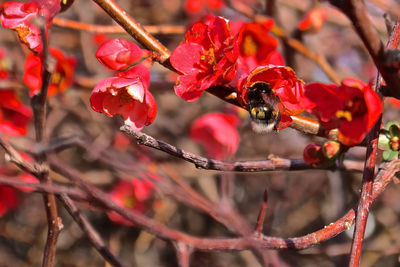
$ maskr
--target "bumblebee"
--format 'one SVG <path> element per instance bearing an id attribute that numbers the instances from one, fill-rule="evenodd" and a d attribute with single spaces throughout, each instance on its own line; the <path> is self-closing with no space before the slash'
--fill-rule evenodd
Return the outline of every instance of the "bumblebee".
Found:
<path id="1" fill-rule="evenodd" d="M 273 130 L 277 131 L 277 127 L 280 121 L 281 117 L 279 106 L 280 101 L 279 97 L 274 94 L 271 88 L 268 83 L 262 82 L 256 82 L 251 87 L 247 87 L 248 93 L 248 108 L 252 122 L 252 127 L 255 132 L 260 133 L 265 133 L 270 132 Z"/>

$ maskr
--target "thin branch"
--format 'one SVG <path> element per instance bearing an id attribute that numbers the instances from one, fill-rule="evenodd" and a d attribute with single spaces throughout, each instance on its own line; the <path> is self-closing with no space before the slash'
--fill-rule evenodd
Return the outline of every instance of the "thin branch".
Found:
<path id="1" fill-rule="evenodd" d="M 175 248 L 178 261 L 179 267 L 189 267 L 190 265 L 190 256 L 193 250 L 193 248 L 189 246 L 189 245 L 182 242 L 178 242 L 174 243 L 174 245 Z"/>
<path id="2" fill-rule="evenodd" d="M 105 244 L 101 237 L 94 228 L 88 220 L 79 210 L 72 200 L 65 194 L 60 194 L 59 199 L 63 202 L 64 206 L 86 235 L 91 243 L 107 262 L 111 264 L 112 266 L 121 267 L 123 266 L 121 262 L 118 259 L 109 249 Z"/>
<path id="3" fill-rule="evenodd" d="M 357 210 L 356 222 L 354 232 L 351 249 L 349 266 L 354 267 L 359 266 L 363 242 L 370 207 L 372 204 L 372 188 L 374 180 L 374 173 L 377 154 L 379 133 L 381 128 L 382 114 L 375 124 L 368 138 L 367 146 L 366 159 L 363 176 L 360 197 L 360 201 Z M 392 49 L 397 47 L 399 41 L 400 27 L 400 21 L 398 21 L 394 27 L 388 42 L 388 48 Z M 381 85 L 381 79 L 379 74 L 378 76 L 375 91 L 378 91 Z"/>
<path id="4" fill-rule="evenodd" d="M 194 164 L 198 168 L 209 170 L 229 171 L 246 172 L 277 171 L 275 170 L 296 170 L 315 169 L 307 164 L 301 159 L 292 159 L 274 158 L 269 160 L 253 161 L 249 161 L 227 162 L 205 158 L 200 156 L 183 150 L 162 141 L 156 139 L 144 133 L 134 130 L 127 125 L 123 125 L 120 129 L 136 140 L 138 144 L 147 146 L 167 153 L 178 158 L 185 160 Z M 348 170 L 352 170 L 347 168 L 346 169 L 346 164 L 352 163 L 349 161 L 345 161 L 342 166 L 337 166 L 337 168 Z M 360 171 L 363 167 L 361 165 L 357 167 L 353 165 L 354 170 Z"/>
<path id="5" fill-rule="evenodd" d="M 122 34 L 120 33 L 126 34 L 126 30 L 119 25 L 99 25 L 70 20 L 63 18 L 55 17 L 53 20 L 53 25 L 56 26 L 76 30 L 89 32 L 93 33 L 114 34 Z M 175 35 L 181 35 L 185 33 L 185 27 L 180 25 L 147 25 L 142 27 L 150 34 Z"/>
<path id="6" fill-rule="evenodd" d="M 61 194 L 65 194 L 74 199 L 81 201 L 88 201 L 89 199 L 88 195 L 79 188 L 73 188 L 54 184 L 50 185 L 38 183 L 29 183 L 21 181 L 15 179 L 15 177 L 11 178 L 0 177 L 0 184 L 3 184 L 15 187 L 16 189 L 27 188 L 32 189 L 34 193 L 50 193 L 59 195 Z"/>
<path id="7" fill-rule="evenodd" d="M 31 103 L 34 116 L 34 125 L 36 137 L 36 141 L 40 143 L 44 140 L 44 133 L 46 117 L 46 100 L 52 73 L 49 71 L 48 60 L 48 49 L 47 32 L 46 17 L 40 16 L 36 18 L 37 25 L 40 30 L 42 39 L 41 68 L 42 82 L 40 92 L 33 96 Z M 56 247 L 58 236 L 62 228 L 62 225 L 58 216 L 56 202 L 54 194 L 50 193 L 43 194 L 44 204 L 47 216 L 48 230 L 42 265 L 44 267 L 49 267 L 53 266 L 54 262 Z M 49 177 L 49 171 L 47 163 L 46 155 L 42 154 L 35 157 L 38 164 L 39 174 L 38 176 L 39 180 L 48 185 L 51 185 L 51 181 Z"/>

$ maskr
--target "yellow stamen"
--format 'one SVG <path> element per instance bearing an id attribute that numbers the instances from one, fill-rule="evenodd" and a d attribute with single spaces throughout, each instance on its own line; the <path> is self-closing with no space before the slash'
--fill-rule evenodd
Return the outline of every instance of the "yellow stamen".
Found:
<path id="1" fill-rule="evenodd" d="M 339 118 L 344 118 L 348 121 L 350 121 L 348 122 L 352 121 L 352 115 L 350 111 L 346 111 L 340 110 L 336 112 L 336 117 Z"/>

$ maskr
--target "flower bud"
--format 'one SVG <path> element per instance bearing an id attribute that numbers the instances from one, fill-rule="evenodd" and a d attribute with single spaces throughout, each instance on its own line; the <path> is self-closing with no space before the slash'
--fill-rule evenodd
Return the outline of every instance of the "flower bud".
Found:
<path id="1" fill-rule="evenodd" d="M 322 148 L 323 154 L 327 159 L 332 159 L 337 158 L 340 152 L 340 143 L 336 141 L 328 141 L 323 144 L 323 150 Z"/>
<path id="2" fill-rule="evenodd" d="M 138 63 L 142 57 L 143 51 L 136 44 L 124 39 L 111 39 L 102 44 L 97 51 L 96 54 L 97 59 L 105 66 L 114 70 L 120 70 L 125 69 L 133 64 Z"/>

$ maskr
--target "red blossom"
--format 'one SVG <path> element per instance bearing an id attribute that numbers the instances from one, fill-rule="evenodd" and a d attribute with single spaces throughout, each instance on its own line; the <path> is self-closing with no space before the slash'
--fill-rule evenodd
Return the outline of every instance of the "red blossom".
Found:
<path id="1" fill-rule="evenodd" d="M 229 29 L 229 23 L 224 19 L 220 17 L 215 17 L 210 15 L 206 19 L 205 23 L 201 22 L 195 23 L 185 35 L 185 41 L 178 46 L 173 52 L 170 58 L 171 64 L 179 73 L 177 83 L 174 88 L 177 95 L 182 98 L 188 101 L 194 101 L 198 99 L 203 91 L 214 85 L 224 85 L 230 82 L 236 76 L 237 67 L 238 49 L 236 43 L 236 39 L 231 33 Z"/>
<path id="2" fill-rule="evenodd" d="M 249 73 L 258 66 L 271 64 L 276 65 L 284 65 L 284 61 L 282 55 L 277 51 L 278 41 L 272 36 L 269 33 L 274 23 L 272 19 L 269 19 L 261 23 L 255 22 L 245 23 L 241 21 L 233 23 L 232 30 L 233 32 L 238 33 L 238 43 L 240 55 L 238 61 L 240 69 L 245 73 Z"/>
<path id="3" fill-rule="evenodd" d="M 299 30 L 303 31 L 318 32 L 322 27 L 324 22 L 327 18 L 327 14 L 325 10 L 323 9 L 311 9 L 306 15 L 305 17 L 298 25 Z"/>
<path id="4" fill-rule="evenodd" d="M 352 146 L 358 144 L 363 140 L 365 136 L 370 130 L 379 117 L 382 111 L 382 104 L 378 96 L 371 88 L 371 87 L 356 79 L 349 78 L 343 80 L 340 86 L 332 84 L 313 83 L 306 85 L 306 95 L 313 104 L 308 110 L 314 114 L 320 121 L 326 130 L 337 128 L 339 129 L 339 140 L 343 145 Z"/>
<path id="5" fill-rule="evenodd" d="M 31 2 L 26 3 L 10 2 L 4 2 L 0 7 L 0 20 L 3 27 L 11 29 L 16 31 L 21 42 L 25 44 L 32 50 L 37 52 L 41 52 L 42 48 L 40 32 L 38 28 L 29 21 L 39 13 L 39 8 L 35 3 Z"/>
<path id="6" fill-rule="evenodd" d="M 73 78 L 76 61 L 74 58 L 70 57 L 66 58 L 62 51 L 55 48 L 50 48 L 50 54 L 55 58 L 56 62 L 55 68 L 52 74 L 51 81 L 48 90 L 48 96 L 52 96 L 60 93 L 64 91 L 71 85 Z M 30 89 L 30 96 L 37 94 L 40 90 L 42 83 L 42 77 L 41 72 L 42 66 L 41 57 L 35 55 L 31 53 L 27 57 L 25 64 L 25 69 L 24 80 L 26 84 Z"/>
<path id="7" fill-rule="evenodd" d="M 99 61 L 105 66 L 114 70 L 120 70 L 125 69 L 135 63 L 139 62 L 144 54 L 144 50 L 140 48 L 136 44 L 124 39 L 112 39 L 103 43 L 96 52 L 96 56 Z"/>
<path id="8" fill-rule="evenodd" d="M 208 155 L 217 159 L 222 159 L 235 154 L 239 143 L 239 135 L 236 129 L 236 126 L 238 122 L 238 118 L 233 115 L 227 115 L 220 113 L 210 113 L 202 116 L 193 122 L 189 134 L 192 139 L 203 145 Z"/>
<path id="9" fill-rule="evenodd" d="M 14 91 L 10 90 L 0 90 L 0 131 L 6 135 L 17 136 L 25 135 L 26 133 L 28 124 L 31 122 L 33 115 L 31 109 L 27 106 L 23 105 L 16 95 Z"/>
<path id="10" fill-rule="evenodd" d="M 238 100 L 243 104 L 241 105 L 246 106 L 248 102 L 248 88 L 253 86 L 254 84 L 262 82 L 267 84 L 271 88 L 273 93 L 279 98 L 280 103 L 279 108 L 281 112 L 281 122 L 277 129 L 282 129 L 288 126 L 291 122 L 290 116 L 299 114 L 308 108 L 312 104 L 305 96 L 305 91 L 304 82 L 296 77 L 295 73 L 291 68 L 280 66 L 269 65 L 265 66 L 261 66 L 253 70 L 248 76 L 244 75 L 238 82 L 237 88 L 238 92 Z"/>
<path id="11" fill-rule="evenodd" d="M 142 213 L 146 211 L 148 202 L 153 194 L 153 184 L 148 180 L 142 180 L 135 178 L 131 180 L 120 180 L 114 187 L 110 193 L 111 199 L 118 205 L 122 207 Z M 129 226 L 134 226 L 131 222 L 117 214 L 117 213 L 113 211 L 107 213 L 109 219 L 115 223 L 121 224 Z"/>
<path id="12" fill-rule="evenodd" d="M 155 119 L 157 108 L 156 103 L 154 98 L 148 89 L 150 77 L 148 69 L 141 65 L 137 65 L 125 72 L 119 73 L 118 76 L 113 77 L 103 80 L 94 88 L 90 99 L 92 109 L 100 113 L 105 113 L 107 116 L 112 117 L 117 114 L 121 115 L 124 119 L 126 124 L 137 130 L 141 130 L 145 126 L 150 125 Z"/>
<path id="13" fill-rule="evenodd" d="M 208 8 L 215 10 L 221 9 L 224 5 L 223 1 L 221 0 L 186 0 L 185 3 L 185 11 L 190 14 L 195 14 L 199 13 Z"/>
<path id="14" fill-rule="evenodd" d="M 0 185 L 0 217 L 4 216 L 7 213 L 17 208 L 19 203 L 19 198 L 17 193 L 15 189 L 9 186 L 4 185 Z"/>
<path id="15" fill-rule="evenodd" d="M 48 24 L 50 24 L 53 18 L 61 9 L 61 5 L 60 0 L 34 0 L 27 3 L 11 2 L 5 2 L 0 7 L 0 19 L 2 26 L 16 31 L 21 42 L 25 44 L 33 51 L 41 53 L 42 49 L 41 36 L 40 31 L 37 26 L 36 26 L 31 23 L 31 19 L 39 14 L 44 15 Z"/>

